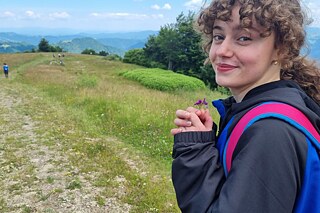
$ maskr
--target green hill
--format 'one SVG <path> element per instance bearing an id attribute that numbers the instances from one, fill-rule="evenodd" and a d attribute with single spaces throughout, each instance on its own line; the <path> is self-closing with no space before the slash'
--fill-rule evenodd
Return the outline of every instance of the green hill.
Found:
<path id="1" fill-rule="evenodd" d="M 0 42 L 0 52 L 3 53 L 11 53 L 20 52 L 31 51 L 32 49 L 36 49 L 37 47 L 33 45 L 17 42 L 10 42 L 6 41 L 8 42 Z"/>
<path id="2" fill-rule="evenodd" d="M 144 47 L 147 40 L 131 39 L 112 38 L 111 38 L 105 38 L 101 39 L 97 39 L 99 42 L 105 45 L 110 46 L 116 47 L 126 51 L 132 49 L 138 48 L 142 48 Z"/>
<path id="3" fill-rule="evenodd" d="M 61 47 L 64 50 L 71 53 L 80 53 L 84 50 L 87 49 L 92 49 L 96 51 L 98 53 L 101 51 L 105 51 L 112 54 L 117 54 L 121 56 L 123 56 L 124 52 L 120 49 L 113 47 L 104 45 L 96 40 L 92 38 L 87 37 L 85 38 L 77 38 L 67 41 L 62 41 L 57 43 L 56 45 Z"/>

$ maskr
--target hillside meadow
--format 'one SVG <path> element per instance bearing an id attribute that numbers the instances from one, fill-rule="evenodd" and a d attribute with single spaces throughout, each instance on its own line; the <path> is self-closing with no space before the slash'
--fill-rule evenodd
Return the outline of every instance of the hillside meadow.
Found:
<path id="1" fill-rule="evenodd" d="M 72 149 L 76 154 L 67 154 L 72 164 L 83 172 L 94 172 L 99 170 L 100 175 L 92 180 L 94 185 L 101 187 L 104 191 L 103 195 L 97 198 L 99 204 L 104 205 L 104 197 L 110 196 L 114 193 L 113 188 L 117 183 L 111 182 L 115 177 L 120 176 L 125 178 L 125 195 L 118 198 L 123 202 L 134 206 L 130 212 L 179 212 L 171 180 L 171 159 L 173 139 L 169 132 L 174 127 L 173 122 L 176 110 L 186 108 L 199 99 L 213 100 L 222 96 L 205 88 L 190 90 L 183 88 L 170 91 L 162 91 L 144 86 L 137 81 L 126 78 L 123 73 L 144 69 L 138 66 L 117 61 L 109 61 L 105 57 L 74 54 L 66 54 L 61 65 L 50 54 L 40 53 L 30 53 L 26 54 L 0 54 L 0 62 L 10 64 L 10 79 L 0 82 L 7 84 L 11 89 L 20 88 L 20 91 L 28 91 L 38 97 L 41 102 L 35 104 L 28 113 L 36 120 L 45 124 L 49 122 L 56 122 L 61 127 L 52 129 L 48 128 L 48 135 L 59 139 L 66 149 Z M 37 110 L 42 109 L 53 105 L 57 110 L 54 115 L 48 111 L 48 115 L 44 117 L 37 116 Z M 111 143 L 103 140 L 95 141 L 85 141 L 85 137 L 113 138 L 119 142 Z M 219 116 L 212 110 L 214 120 Z M 157 78 L 152 79 L 155 83 Z"/>

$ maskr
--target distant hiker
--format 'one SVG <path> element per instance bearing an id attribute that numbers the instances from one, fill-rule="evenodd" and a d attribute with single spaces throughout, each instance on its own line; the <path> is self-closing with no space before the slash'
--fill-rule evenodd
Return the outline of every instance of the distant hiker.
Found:
<path id="1" fill-rule="evenodd" d="M 55 54 L 53 52 L 53 58 L 55 58 Z"/>
<path id="2" fill-rule="evenodd" d="M 3 70 L 6 78 L 8 78 L 9 68 L 9 67 L 5 62 L 3 65 Z"/>

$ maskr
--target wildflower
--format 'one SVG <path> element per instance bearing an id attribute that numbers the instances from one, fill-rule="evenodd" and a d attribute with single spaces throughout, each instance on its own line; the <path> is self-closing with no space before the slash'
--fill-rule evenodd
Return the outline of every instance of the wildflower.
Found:
<path id="1" fill-rule="evenodd" d="M 208 101 L 207 103 L 206 98 L 202 99 L 204 100 L 199 99 L 198 101 L 194 103 L 194 106 L 197 106 L 199 109 L 204 108 L 208 108 Z"/>

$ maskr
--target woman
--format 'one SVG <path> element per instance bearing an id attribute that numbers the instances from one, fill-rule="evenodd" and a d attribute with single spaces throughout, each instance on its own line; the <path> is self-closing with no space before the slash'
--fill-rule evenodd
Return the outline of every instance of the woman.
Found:
<path id="1" fill-rule="evenodd" d="M 275 101 L 286 103 L 302 111 L 320 133 L 320 71 L 315 65 L 299 55 L 301 48 L 304 44 L 305 37 L 304 26 L 305 18 L 298 0 L 214 0 L 209 7 L 201 11 L 198 21 L 199 28 L 207 40 L 204 48 L 213 67 L 216 77 L 216 82 L 221 86 L 228 87 L 232 93 L 232 97 L 214 103 L 219 106 L 220 119 L 218 136 L 208 110 L 200 110 L 190 107 L 185 110 L 177 110 L 174 123 L 178 127 L 171 130 L 174 137 L 172 176 L 179 206 L 183 212 L 220 212 L 224 213 L 233 212 L 320 212 L 319 197 L 309 197 L 306 202 L 301 201 L 300 194 L 303 187 L 308 148 L 304 134 L 286 122 L 272 118 L 263 119 L 254 123 L 243 133 L 238 142 L 232 157 L 232 167 L 227 177 L 225 176 L 216 144 L 230 119 L 234 116 L 228 134 L 243 115 L 250 109 L 264 102 Z"/>

